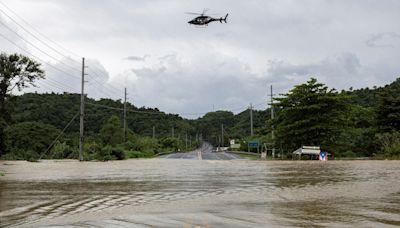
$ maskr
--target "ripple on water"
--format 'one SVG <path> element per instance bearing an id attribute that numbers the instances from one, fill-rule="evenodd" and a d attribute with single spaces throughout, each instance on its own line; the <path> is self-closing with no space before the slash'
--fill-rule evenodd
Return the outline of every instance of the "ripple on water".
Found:
<path id="1" fill-rule="evenodd" d="M 132 207 L 150 204 L 166 203 L 190 199 L 213 199 L 217 201 L 221 197 L 243 193 L 247 195 L 261 193 L 267 197 L 257 199 L 261 205 L 249 204 L 247 208 L 229 212 L 240 218 L 248 209 L 261 210 L 253 213 L 254 218 L 262 218 L 271 215 L 271 221 L 281 225 L 302 225 L 306 226 L 355 224 L 367 221 L 374 225 L 379 224 L 399 225 L 400 197 L 399 163 L 384 163 L 371 161 L 353 162 L 253 162 L 249 161 L 223 162 L 182 161 L 172 160 L 146 160 L 142 161 L 132 161 L 114 162 L 111 167 L 105 163 L 85 163 L 77 164 L 73 162 L 41 163 L 17 163 L 9 168 L 17 174 L 14 178 L 11 174 L 8 179 L 0 179 L 0 214 L 1 226 L 24 224 L 51 218 L 66 217 L 77 214 L 110 211 L 126 206 Z M 42 176 L 50 171 L 54 171 L 47 179 Z M 242 205 L 246 203 L 246 198 L 238 200 Z M 32 173 L 24 172 L 25 168 L 33 169 Z M 18 177 L 18 171 L 24 174 Z M 268 214 L 264 208 L 270 208 Z M 79 176 L 78 168 L 82 169 Z M 60 178 L 56 177 L 58 171 Z M 165 217 L 165 223 L 169 218 Z"/>

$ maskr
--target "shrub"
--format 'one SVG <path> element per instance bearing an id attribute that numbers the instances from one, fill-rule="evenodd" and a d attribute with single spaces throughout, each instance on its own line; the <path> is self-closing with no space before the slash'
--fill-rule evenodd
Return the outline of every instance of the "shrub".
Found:
<path id="1" fill-rule="evenodd" d="M 102 161 L 115 160 L 121 160 L 125 159 L 125 154 L 123 150 L 119 148 L 108 146 L 106 146 L 99 151 L 97 155 L 97 159 Z"/>
<path id="2" fill-rule="evenodd" d="M 78 157 L 78 153 L 76 149 L 72 147 L 65 142 L 57 142 L 55 144 L 51 150 L 50 155 L 46 158 L 55 159 L 64 159 L 66 158 L 71 159 L 76 158 Z"/>
<path id="3" fill-rule="evenodd" d="M 390 133 L 386 133 L 378 134 L 377 137 L 379 144 L 380 142 L 381 148 L 380 152 L 384 157 L 389 158 L 399 158 L 400 156 L 400 132 L 392 132 Z"/>

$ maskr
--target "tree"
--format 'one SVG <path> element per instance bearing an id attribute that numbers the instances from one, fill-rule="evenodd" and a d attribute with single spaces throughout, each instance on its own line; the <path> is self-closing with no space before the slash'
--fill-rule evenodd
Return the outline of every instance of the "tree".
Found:
<path id="1" fill-rule="evenodd" d="M 10 110 L 7 106 L 7 99 L 11 96 L 11 92 L 15 89 L 18 89 L 20 91 L 24 88 L 30 85 L 35 86 L 34 83 L 36 79 L 44 78 L 44 71 L 40 68 L 40 64 L 33 60 L 25 56 L 17 54 L 13 54 L 9 55 L 5 53 L 1 53 L 0 56 L 0 156 L 6 152 L 6 148 L 4 142 L 4 127 L 5 123 L 10 122 L 11 120 Z"/>
<path id="2" fill-rule="evenodd" d="M 323 83 L 318 83 L 315 78 L 312 78 L 304 84 L 297 85 L 291 90 L 287 94 L 283 94 L 284 97 L 274 99 L 278 101 L 275 105 L 279 111 L 274 124 L 277 128 L 277 139 L 279 143 L 287 146 L 287 148 L 293 150 L 303 145 L 311 145 L 322 146 L 327 149 L 332 148 L 339 136 L 344 123 L 344 118 L 348 104 L 346 96 L 339 94 L 333 89 L 329 89 Z"/>
<path id="3" fill-rule="evenodd" d="M 379 101 L 377 109 L 378 121 L 378 125 L 380 126 L 380 130 L 384 132 L 395 131 L 400 131 L 400 77 L 395 82 L 385 87 L 383 91 L 379 95 Z"/>
<path id="4" fill-rule="evenodd" d="M 114 146 L 123 142 L 124 137 L 124 133 L 122 128 L 120 127 L 121 123 L 119 118 L 117 116 L 113 116 L 108 119 L 108 120 L 102 127 L 101 131 L 100 129 L 100 134 L 102 141 L 105 145 L 109 145 Z"/>
<path id="5" fill-rule="evenodd" d="M 198 129 L 199 131 L 203 136 L 207 140 L 215 145 L 218 145 L 219 143 L 217 139 L 221 134 L 221 124 L 223 124 L 225 129 L 230 129 L 233 127 L 234 123 L 234 115 L 232 112 L 228 111 L 218 111 L 214 112 L 210 112 L 206 114 L 201 118 L 197 119 L 198 125 Z M 227 141 L 228 137 L 225 137 L 226 141 Z"/>
<path id="6" fill-rule="evenodd" d="M 57 136 L 59 134 L 59 130 L 54 127 L 54 126 L 37 122 L 22 122 L 24 123 L 19 123 L 6 128 L 5 132 L 6 134 L 6 146 L 10 149 L 12 157 L 15 159 L 37 159 L 41 153 L 45 152 L 45 151 L 51 143 Z"/>

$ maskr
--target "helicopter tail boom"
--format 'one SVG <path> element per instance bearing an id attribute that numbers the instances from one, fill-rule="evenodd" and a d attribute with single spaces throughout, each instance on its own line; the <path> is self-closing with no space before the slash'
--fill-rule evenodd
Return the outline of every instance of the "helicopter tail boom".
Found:
<path id="1" fill-rule="evenodd" d="M 223 18 L 221 17 L 219 21 L 220 21 L 221 24 L 223 20 L 226 24 L 227 22 L 227 18 L 229 14 L 226 14 L 225 18 Z"/>

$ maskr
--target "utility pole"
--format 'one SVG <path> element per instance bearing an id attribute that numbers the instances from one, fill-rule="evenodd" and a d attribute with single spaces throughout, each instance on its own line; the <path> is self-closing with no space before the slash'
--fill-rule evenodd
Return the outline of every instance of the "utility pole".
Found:
<path id="1" fill-rule="evenodd" d="M 125 86 L 124 99 L 124 119 L 123 123 L 124 133 L 124 142 L 126 142 L 126 135 L 127 137 L 126 130 L 127 130 L 126 123 L 126 104 L 127 94 L 127 90 Z"/>
<path id="2" fill-rule="evenodd" d="M 155 139 L 155 126 L 153 126 L 152 131 L 152 138 Z"/>
<path id="3" fill-rule="evenodd" d="M 224 126 L 225 125 L 221 124 L 221 146 L 224 147 Z"/>
<path id="4" fill-rule="evenodd" d="M 274 117 L 273 99 L 273 87 L 271 84 L 270 89 L 270 103 L 271 117 L 271 121 L 273 121 Z M 275 158 L 275 146 L 274 137 L 275 139 L 274 134 L 274 127 L 272 123 L 271 126 L 271 131 L 272 147 L 272 157 Z"/>
<path id="5" fill-rule="evenodd" d="M 253 129 L 253 107 L 251 103 L 250 104 L 250 119 L 251 133 L 252 138 L 254 134 Z"/>
<path id="6" fill-rule="evenodd" d="M 85 97 L 84 92 L 84 88 L 85 78 L 84 80 L 85 74 L 85 58 L 82 58 L 82 72 L 81 91 L 81 95 L 80 114 L 80 132 L 79 151 L 79 161 L 83 161 L 83 156 L 84 138 L 84 103 Z"/>
<path id="7" fill-rule="evenodd" d="M 186 151 L 188 150 L 188 136 L 186 131 L 185 139 Z"/>

